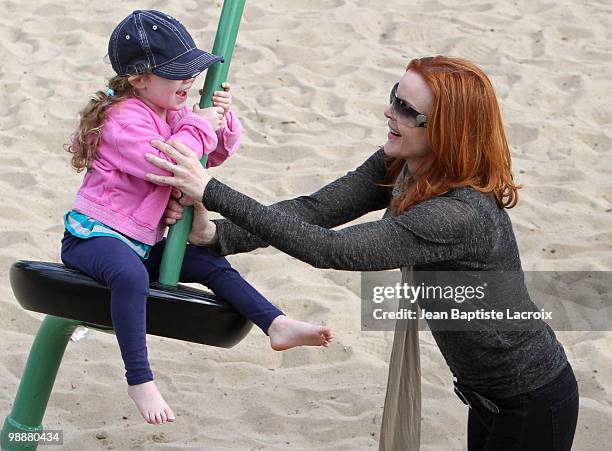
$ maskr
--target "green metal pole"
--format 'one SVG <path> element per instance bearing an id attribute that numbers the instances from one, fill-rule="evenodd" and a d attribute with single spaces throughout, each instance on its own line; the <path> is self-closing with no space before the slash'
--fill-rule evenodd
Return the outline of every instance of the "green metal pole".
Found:
<path id="1" fill-rule="evenodd" d="M 47 315 L 43 321 L 34 340 L 15 400 L 11 413 L 5 420 L 1 434 L 0 443 L 1 451 L 26 450 L 34 450 L 37 446 L 36 442 L 17 441 L 8 434 L 15 433 L 40 432 L 42 428 L 42 421 L 60 364 L 69 339 L 77 326 L 83 323 L 78 321 Z"/>
<path id="2" fill-rule="evenodd" d="M 212 106 L 212 95 L 214 91 L 221 90 L 221 85 L 227 78 L 242 14 L 244 8 L 245 0 L 225 0 L 223 6 L 213 48 L 213 54 L 224 56 L 224 62 L 216 64 L 208 69 L 199 105 L 201 109 Z M 193 215 L 192 207 L 185 209 L 182 220 L 170 227 L 160 268 L 160 275 L 159 282 L 166 285 L 176 286 L 178 283 L 187 241 L 191 226 Z M 208 156 L 204 155 L 200 162 L 205 168 Z"/>

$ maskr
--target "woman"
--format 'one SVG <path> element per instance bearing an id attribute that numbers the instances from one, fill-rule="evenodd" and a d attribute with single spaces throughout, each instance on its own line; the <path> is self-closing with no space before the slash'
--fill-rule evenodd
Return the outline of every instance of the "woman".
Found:
<path id="1" fill-rule="evenodd" d="M 313 194 L 266 207 L 207 175 L 181 144 L 153 144 L 176 161 L 176 165 L 151 155 L 147 159 L 174 176 L 149 175 L 151 181 L 176 187 L 192 198 L 199 200 L 190 240 L 224 255 L 248 251 L 268 244 L 318 268 L 363 271 L 375 271 L 401 268 L 404 282 L 408 280 L 410 270 L 436 271 L 522 271 L 517 246 L 506 208 L 516 205 L 518 187 L 512 180 L 510 154 L 495 93 L 486 75 L 470 61 L 439 56 L 412 60 L 400 81 L 393 88 L 385 113 L 389 128 L 387 143 L 358 168 Z M 543 322 L 539 329 L 516 331 L 439 331 L 432 328 L 432 333 L 456 380 L 456 394 L 470 406 L 468 421 L 468 449 L 473 450 L 570 450 L 578 416 L 578 387 L 563 348 L 548 325 Z M 413 322 L 406 331 L 397 331 L 393 346 L 380 446 L 384 450 L 415 450 L 419 448 L 420 382 L 418 363 L 418 335 Z M 381 208 L 388 208 L 382 219 L 335 230 L 330 229 Z M 226 220 L 208 222 L 205 208 L 222 214 Z M 180 217 L 180 207 L 174 202 L 167 216 Z M 525 289 L 522 277 L 518 281 L 514 289 Z"/>

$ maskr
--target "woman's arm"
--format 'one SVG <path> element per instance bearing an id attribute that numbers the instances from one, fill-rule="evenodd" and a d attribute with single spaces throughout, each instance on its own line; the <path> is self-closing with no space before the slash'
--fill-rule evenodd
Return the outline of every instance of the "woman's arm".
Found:
<path id="1" fill-rule="evenodd" d="M 205 172 L 191 151 L 180 143 L 171 146 L 155 140 L 152 144 L 175 160 L 175 165 L 152 154 L 146 156 L 148 161 L 173 173 L 172 177 L 147 174 L 149 180 L 159 184 L 177 187 L 190 197 L 202 196 L 202 203 L 210 210 L 219 212 L 237 225 L 257 236 L 262 240 L 287 253 L 316 267 L 346 270 L 384 270 L 419 264 L 472 259 L 481 256 L 482 250 L 491 247 L 490 222 L 462 197 L 441 196 L 430 199 L 412 207 L 399 216 L 353 226 L 337 231 L 309 223 L 295 216 L 285 214 L 272 207 L 267 207 L 213 179 Z"/>
<path id="2" fill-rule="evenodd" d="M 388 205 L 390 198 L 390 188 L 378 186 L 384 182 L 386 170 L 383 151 L 379 150 L 372 155 L 359 167 L 327 185 L 310 195 L 282 201 L 268 207 L 273 211 L 297 218 L 304 222 L 329 229 L 351 221 L 369 212 L 383 209 Z M 228 219 L 212 221 L 216 224 L 218 242 L 209 248 L 217 254 L 224 255 L 250 251 L 260 247 L 266 247 L 268 243 Z"/>
<path id="3" fill-rule="evenodd" d="M 272 207 L 267 207 L 214 179 L 207 183 L 202 202 L 209 210 L 219 212 L 240 227 L 249 231 L 271 245 L 288 254 L 318 268 L 365 271 L 388 270 L 410 265 L 460 259 L 469 256 L 471 250 L 470 237 L 483 232 L 478 229 L 477 214 L 469 204 L 450 198 L 440 197 L 429 200 L 410 209 L 402 215 L 348 227 L 337 231 L 309 223 Z"/>

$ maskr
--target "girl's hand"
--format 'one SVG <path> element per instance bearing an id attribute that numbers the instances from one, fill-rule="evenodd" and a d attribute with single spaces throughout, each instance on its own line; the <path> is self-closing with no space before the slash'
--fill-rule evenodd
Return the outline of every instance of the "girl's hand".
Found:
<path id="1" fill-rule="evenodd" d="M 198 104 L 194 104 L 193 108 L 193 112 L 207 121 L 215 132 L 221 128 L 224 122 L 224 111 L 222 107 L 210 107 L 201 109 Z"/>
<path id="2" fill-rule="evenodd" d="M 184 196 L 177 188 L 172 188 L 171 195 L 163 215 L 164 222 L 168 225 L 173 225 L 182 218 L 184 207 L 180 202 L 180 199 Z"/>
<path id="3" fill-rule="evenodd" d="M 166 143 L 156 139 L 151 141 L 151 145 L 163 152 L 176 162 L 174 165 L 171 161 L 160 158 L 150 153 L 145 154 L 146 160 L 158 167 L 172 173 L 174 176 L 163 176 L 150 173 L 146 174 L 146 179 L 159 185 L 173 186 L 181 191 L 186 195 L 198 201 L 202 199 L 204 191 L 211 178 L 201 165 L 195 153 L 191 149 L 181 142 L 177 140 L 171 140 Z"/>
<path id="4" fill-rule="evenodd" d="M 223 108 L 223 114 L 224 116 L 230 111 L 232 102 L 231 89 L 231 85 L 225 81 L 222 85 L 223 91 L 214 91 L 212 98 L 213 106 Z M 200 89 L 198 94 L 203 95 L 203 89 Z"/>
<path id="5" fill-rule="evenodd" d="M 229 112 L 231 107 L 232 101 L 232 97 L 230 92 L 231 88 L 230 84 L 225 81 L 222 85 L 223 91 L 215 91 L 212 98 L 213 106 L 218 107 L 222 107 L 224 111 L 224 116 Z"/>

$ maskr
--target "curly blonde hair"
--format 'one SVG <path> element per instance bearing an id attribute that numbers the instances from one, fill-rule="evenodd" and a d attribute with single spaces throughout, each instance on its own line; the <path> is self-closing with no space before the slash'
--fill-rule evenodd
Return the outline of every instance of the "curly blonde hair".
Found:
<path id="1" fill-rule="evenodd" d="M 71 138 L 66 150 L 72 154 L 71 165 L 78 173 L 85 169 L 90 169 L 94 159 L 96 158 L 96 152 L 100 142 L 101 133 L 106 114 L 110 107 L 136 95 L 133 87 L 128 80 L 133 75 L 118 75 L 108 80 L 108 88 L 114 90 L 114 95 L 109 96 L 106 91 L 97 91 L 84 108 L 79 112 L 79 123 Z"/>

